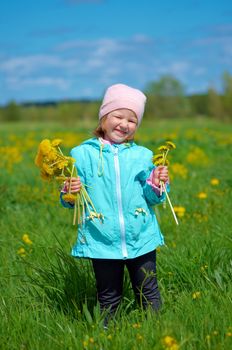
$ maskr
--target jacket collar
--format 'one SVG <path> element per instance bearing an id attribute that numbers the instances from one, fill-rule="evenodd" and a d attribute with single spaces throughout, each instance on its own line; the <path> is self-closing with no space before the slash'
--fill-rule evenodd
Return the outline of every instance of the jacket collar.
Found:
<path id="1" fill-rule="evenodd" d="M 119 151 L 132 147 L 136 145 L 133 141 L 130 141 L 126 143 L 117 144 L 115 143 L 112 144 L 104 143 L 103 142 L 100 138 L 91 138 L 81 143 L 84 144 L 88 144 L 92 146 L 97 149 L 98 149 L 102 148 L 102 151 L 105 152 L 112 152 L 112 146 L 114 149 L 114 147 L 119 149 Z"/>

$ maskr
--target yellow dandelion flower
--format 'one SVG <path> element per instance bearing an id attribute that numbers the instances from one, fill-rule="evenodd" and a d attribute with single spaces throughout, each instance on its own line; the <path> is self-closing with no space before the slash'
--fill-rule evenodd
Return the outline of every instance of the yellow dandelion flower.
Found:
<path id="1" fill-rule="evenodd" d="M 67 157 L 67 160 L 73 163 L 77 162 L 76 161 L 76 159 L 72 157 L 68 157 L 67 155 L 66 159 Z"/>
<path id="2" fill-rule="evenodd" d="M 71 194 L 68 193 L 66 194 L 64 194 L 62 198 L 63 198 L 64 201 L 69 202 L 74 202 L 76 199 L 76 195 L 69 193 Z"/>
<path id="3" fill-rule="evenodd" d="M 232 337 L 232 332 L 228 332 L 227 331 L 226 336 L 231 337 Z"/>
<path id="4" fill-rule="evenodd" d="M 178 350 L 179 348 L 179 346 L 175 338 L 174 338 L 170 336 L 165 336 L 162 340 L 162 342 L 165 348 L 167 349 L 174 350 Z"/>
<path id="5" fill-rule="evenodd" d="M 202 267 L 200 268 L 202 272 L 203 272 L 208 269 L 208 265 L 202 265 L 204 266 L 200 266 Z"/>
<path id="6" fill-rule="evenodd" d="M 53 170 L 48 164 L 44 163 L 43 164 L 42 168 L 45 173 L 49 175 L 53 175 L 54 171 Z"/>
<path id="7" fill-rule="evenodd" d="M 39 150 L 43 155 L 47 155 L 50 151 L 52 146 L 51 147 L 51 143 L 49 139 L 44 139 L 39 145 Z"/>
<path id="8" fill-rule="evenodd" d="M 207 156 L 204 151 L 200 148 L 199 147 L 195 147 L 189 152 L 186 158 L 187 162 L 194 165 L 207 165 L 209 162 L 209 160 Z"/>
<path id="9" fill-rule="evenodd" d="M 159 159 L 163 159 L 163 154 L 156 154 L 158 155 L 154 155 L 153 160 L 155 161 Z"/>
<path id="10" fill-rule="evenodd" d="M 210 182 L 211 184 L 211 185 L 215 186 L 219 185 L 219 179 L 215 178 L 212 178 Z"/>
<path id="11" fill-rule="evenodd" d="M 65 161 L 61 161 L 57 163 L 57 168 L 61 170 L 68 166 L 68 161 L 64 160 Z"/>
<path id="12" fill-rule="evenodd" d="M 112 335 L 110 333 L 107 337 L 107 339 L 112 340 Z"/>
<path id="13" fill-rule="evenodd" d="M 32 243 L 32 241 L 30 239 L 28 234 L 24 234 L 22 237 L 22 239 L 26 244 L 31 245 Z"/>
<path id="14" fill-rule="evenodd" d="M 61 144 L 62 143 L 62 139 L 55 139 L 53 140 L 52 140 L 51 144 L 54 148 L 55 147 Z"/>
<path id="15" fill-rule="evenodd" d="M 48 161 L 52 161 L 53 162 L 57 160 L 58 156 L 57 152 L 52 148 L 51 149 L 46 156 L 46 158 Z"/>
<path id="16" fill-rule="evenodd" d="M 185 215 L 185 211 L 186 211 L 185 207 L 179 206 L 174 206 L 173 208 L 178 217 L 183 217 Z"/>
<path id="17" fill-rule="evenodd" d="M 179 350 L 179 345 L 177 344 L 173 344 L 170 348 L 170 350 Z"/>
<path id="18" fill-rule="evenodd" d="M 176 145 L 172 142 L 170 141 L 166 141 L 166 144 L 169 150 L 174 149 L 176 149 Z"/>
<path id="19" fill-rule="evenodd" d="M 206 199 L 207 197 L 207 193 L 203 192 L 199 192 L 197 196 L 199 199 Z"/>
<path id="20" fill-rule="evenodd" d="M 83 347 L 86 348 L 88 347 L 88 341 L 84 340 L 86 341 L 83 341 Z"/>
<path id="21" fill-rule="evenodd" d="M 25 257 L 26 255 L 26 250 L 22 247 L 17 250 L 17 254 L 21 256 L 21 257 Z"/>
<path id="22" fill-rule="evenodd" d="M 170 149 L 165 145 L 161 145 L 158 149 L 159 151 L 164 152 Z"/>
<path id="23" fill-rule="evenodd" d="M 194 292 L 192 295 L 192 299 L 194 299 L 195 300 L 200 298 L 201 294 L 201 292 L 197 291 L 198 292 Z"/>
<path id="24" fill-rule="evenodd" d="M 138 323 L 136 323 L 131 326 L 136 329 L 138 328 L 141 328 L 141 325 Z"/>
<path id="25" fill-rule="evenodd" d="M 142 341 L 143 340 L 143 336 L 141 334 L 137 334 L 136 336 L 137 340 Z"/>
<path id="26" fill-rule="evenodd" d="M 94 339 L 95 338 L 91 337 L 89 338 L 89 342 L 93 344 L 94 343 Z"/>
<path id="27" fill-rule="evenodd" d="M 52 176 L 51 176 L 42 169 L 40 173 L 40 175 L 43 180 L 50 181 L 52 178 Z"/>
<path id="28" fill-rule="evenodd" d="M 41 167 L 43 163 L 43 154 L 39 151 L 36 156 L 34 162 L 36 166 Z"/>
<path id="29" fill-rule="evenodd" d="M 171 173 L 174 173 L 172 174 L 177 175 L 183 178 L 184 179 L 186 179 L 188 174 L 188 170 L 183 164 L 179 163 L 173 163 L 171 166 Z"/>

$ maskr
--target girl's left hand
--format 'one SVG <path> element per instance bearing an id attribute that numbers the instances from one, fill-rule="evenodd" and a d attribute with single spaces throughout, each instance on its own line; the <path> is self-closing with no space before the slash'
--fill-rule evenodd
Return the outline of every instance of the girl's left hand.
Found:
<path id="1" fill-rule="evenodd" d="M 160 185 L 160 181 L 163 181 L 164 183 L 164 184 L 169 181 L 168 171 L 168 167 L 166 166 L 157 166 L 154 171 L 153 173 L 153 177 L 152 182 L 154 185 L 158 187 Z"/>

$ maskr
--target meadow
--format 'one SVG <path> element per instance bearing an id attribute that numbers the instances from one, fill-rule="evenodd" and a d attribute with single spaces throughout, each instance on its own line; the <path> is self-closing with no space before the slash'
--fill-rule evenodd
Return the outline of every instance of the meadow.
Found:
<path id="1" fill-rule="evenodd" d="M 42 181 L 33 160 L 39 143 L 44 138 L 63 138 L 62 150 L 68 155 L 71 148 L 91 136 L 92 124 L 84 123 L 68 124 L 50 123 L 5 123 L 0 126 L 0 286 L 0 350 L 42 350 L 68 349 L 99 350 L 205 350 L 232 350 L 232 247 L 231 226 L 232 218 L 231 203 L 232 125 L 209 119 L 195 118 L 143 122 L 136 136 L 136 141 L 154 151 L 168 139 L 176 144 L 176 149 L 170 155 L 171 190 L 170 195 L 179 223 L 177 227 L 168 204 L 165 209 L 161 204 L 155 209 L 165 240 L 165 245 L 157 250 L 157 274 L 163 302 L 162 310 L 158 316 L 141 310 L 134 300 L 127 273 L 125 279 L 124 298 L 115 320 L 109 323 L 108 331 L 103 329 L 103 319 L 96 301 L 96 289 L 91 265 L 88 260 L 76 260 L 70 256 L 70 249 L 76 238 L 76 228 L 72 224 L 72 212 L 59 204 L 59 189 L 57 185 Z"/>

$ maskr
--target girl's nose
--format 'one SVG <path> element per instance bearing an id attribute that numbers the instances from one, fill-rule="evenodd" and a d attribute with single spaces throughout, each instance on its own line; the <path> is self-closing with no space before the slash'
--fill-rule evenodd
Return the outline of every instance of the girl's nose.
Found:
<path id="1" fill-rule="evenodd" d="M 128 121 L 126 120 L 121 120 L 120 127 L 124 130 L 128 128 Z"/>

